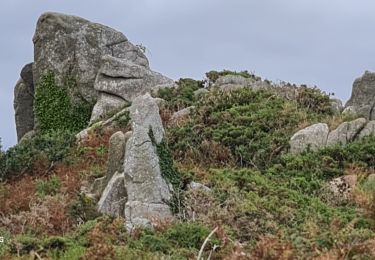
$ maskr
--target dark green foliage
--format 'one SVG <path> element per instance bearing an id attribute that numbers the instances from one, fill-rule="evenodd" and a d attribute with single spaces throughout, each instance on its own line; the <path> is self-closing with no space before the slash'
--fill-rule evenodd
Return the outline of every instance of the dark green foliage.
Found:
<path id="1" fill-rule="evenodd" d="M 305 109 L 312 112 L 312 113 L 325 114 L 332 114 L 330 98 L 329 95 L 327 95 L 319 89 L 315 87 L 313 88 L 309 88 L 306 86 L 302 86 L 298 89 L 298 93 L 296 101 L 299 105 L 300 108 Z"/>
<path id="2" fill-rule="evenodd" d="M 203 242 L 210 232 L 208 228 L 202 224 L 194 223 L 184 222 L 175 224 L 168 228 L 167 232 L 157 232 L 146 229 L 140 231 L 139 239 L 135 240 L 131 239 L 129 242 L 131 248 L 136 249 L 140 249 L 146 251 L 156 252 L 169 253 L 174 249 L 180 248 L 199 250 Z"/>
<path id="3" fill-rule="evenodd" d="M 67 131 L 53 131 L 51 132 L 40 133 L 30 139 L 22 141 L 21 143 L 7 150 L 6 153 L 1 155 L 0 162 L 3 166 L 1 171 L 0 180 L 4 180 L 13 176 L 21 173 L 32 168 L 37 160 L 47 159 L 50 164 L 62 160 L 68 156 L 71 148 L 74 144 L 75 138 L 71 132 Z"/>
<path id="4" fill-rule="evenodd" d="M 211 83 L 215 83 L 218 78 L 222 76 L 231 75 L 241 76 L 245 78 L 251 78 L 255 80 L 260 80 L 260 78 L 248 72 L 247 70 L 239 72 L 227 70 L 219 71 L 214 71 L 214 70 L 206 73 L 206 76 L 210 82 Z"/>
<path id="5" fill-rule="evenodd" d="M 204 82 L 191 79 L 187 78 L 183 78 L 176 82 L 178 86 L 177 88 L 164 88 L 159 90 L 157 96 L 167 101 L 168 101 L 168 107 L 172 110 L 177 111 L 184 108 L 191 106 L 195 100 L 194 91 L 204 87 Z"/>
<path id="6" fill-rule="evenodd" d="M 168 229 L 165 235 L 168 240 L 176 247 L 191 248 L 199 249 L 203 242 L 210 232 L 208 228 L 200 224 L 196 223 L 179 223 Z"/>
<path id="7" fill-rule="evenodd" d="M 78 131 L 85 128 L 88 124 L 93 106 L 94 105 L 86 101 L 82 98 L 76 97 L 74 103 L 69 94 L 68 88 L 73 86 L 57 86 L 54 75 L 51 71 L 42 77 L 36 88 L 34 103 L 34 110 L 40 130 L 44 132 L 54 130 L 63 130 Z"/>
<path id="8" fill-rule="evenodd" d="M 301 122 L 305 120 L 314 121 L 321 117 L 319 114 L 309 113 L 295 103 L 284 99 L 264 90 L 255 91 L 249 88 L 242 89 L 230 92 L 213 92 L 207 95 L 196 103 L 196 111 L 193 116 L 192 120 L 183 126 L 169 129 L 168 140 L 174 153 L 178 155 L 180 160 L 184 158 L 186 151 L 193 150 L 197 157 L 204 153 L 204 149 L 200 147 L 204 141 L 216 142 L 230 149 L 239 166 L 247 166 L 263 168 L 275 162 L 278 157 L 288 146 L 288 142 L 291 136 L 296 130 Z"/>

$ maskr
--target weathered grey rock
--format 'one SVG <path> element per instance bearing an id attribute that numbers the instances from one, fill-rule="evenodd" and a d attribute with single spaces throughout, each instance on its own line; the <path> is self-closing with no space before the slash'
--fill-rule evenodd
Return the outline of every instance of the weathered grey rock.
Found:
<path id="1" fill-rule="evenodd" d="M 360 132 L 358 135 L 358 139 L 361 139 L 368 136 L 374 136 L 375 134 L 375 120 L 371 121 L 370 120 Z"/>
<path id="2" fill-rule="evenodd" d="M 90 123 L 92 123 L 96 121 L 104 119 L 107 116 L 113 111 L 121 107 L 126 106 L 127 102 L 121 98 L 102 92 L 104 93 L 100 93 L 98 100 L 95 105 L 93 109 L 92 114 L 90 119 Z"/>
<path id="3" fill-rule="evenodd" d="M 110 179 L 111 179 L 115 172 L 122 172 L 123 170 L 123 163 L 125 155 L 125 145 L 129 138 L 129 133 L 126 137 L 123 132 L 119 131 L 118 131 L 111 136 L 109 142 L 108 159 L 106 176 L 106 182 L 108 183 Z"/>
<path id="4" fill-rule="evenodd" d="M 167 183 L 162 177 L 156 148 L 150 136 L 152 130 L 154 140 L 157 144 L 161 142 L 164 135 L 164 131 L 161 120 L 157 103 L 149 94 L 145 94 L 134 99 L 132 106 L 130 108 L 130 115 L 132 122 L 133 133 L 126 145 L 125 160 L 124 164 L 125 184 L 128 200 L 125 206 L 125 215 L 127 228 L 130 230 L 135 226 L 144 225 L 152 225 L 153 221 L 157 219 L 165 220 L 173 217 L 171 211 L 167 203 L 171 198 L 171 189 Z"/>
<path id="5" fill-rule="evenodd" d="M 195 107 L 194 106 L 190 106 L 190 107 L 185 108 L 174 113 L 171 118 L 170 120 L 171 124 L 177 124 L 182 121 L 189 117 L 191 113 Z"/>
<path id="6" fill-rule="evenodd" d="M 348 106 L 344 108 L 342 112 L 343 115 L 354 116 L 356 116 L 358 114 L 357 110 L 355 106 Z"/>
<path id="7" fill-rule="evenodd" d="M 360 118 L 349 122 L 345 122 L 339 125 L 336 129 L 329 133 L 327 140 L 327 146 L 336 145 L 336 144 L 340 144 L 344 145 L 353 141 L 364 127 L 366 124 L 367 120 L 363 118 Z"/>
<path id="8" fill-rule="evenodd" d="M 350 100 L 346 103 L 346 107 L 351 106 L 355 107 L 355 111 L 360 115 L 366 118 L 371 120 L 375 119 L 375 110 L 374 112 L 375 104 L 375 73 L 370 72 L 366 71 L 362 77 L 356 79 L 353 84 L 352 94 Z"/>
<path id="9" fill-rule="evenodd" d="M 98 203 L 98 211 L 103 214 L 110 215 L 116 217 L 124 217 L 124 210 L 127 197 L 124 181 L 124 177 L 123 173 L 116 172 L 112 177 L 108 183 L 108 184 L 104 190 L 102 195 Z"/>
<path id="10" fill-rule="evenodd" d="M 24 66 L 21 72 L 21 79 L 17 83 L 14 90 L 14 98 L 15 120 L 16 124 L 17 136 L 19 142 L 23 136 L 34 128 L 34 114 L 33 110 L 34 90 L 34 86 L 32 81 L 33 77 L 31 68 L 32 64 L 28 64 Z"/>
<path id="11" fill-rule="evenodd" d="M 198 90 L 194 91 L 194 96 L 197 97 L 198 97 L 202 95 L 206 94 L 210 91 L 205 88 L 199 88 Z"/>
<path id="12" fill-rule="evenodd" d="M 290 145 L 290 152 L 297 154 L 302 152 L 308 148 L 312 150 L 316 150 L 325 147 L 329 131 L 328 125 L 323 123 L 319 123 L 310 126 L 306 128 L 299 131 L 293 135 L 289 143 Z"/>
<path id="13" fill-rule="evenodd" d="M 356 186 L 357 182 L 357 175 L 347 175 L 340 177 L 336 178 L 329 182 L 329 187 L 331 191 L 335 196 L 345 200 L 349 199 L 352 193 L 352 192 Z"/>
<path id="14" fill-rule="evenodd" d="M 333 114 L 337 115 L 341 114 L 341 113 L 343 110 L 343 105 L 341 100 L 335 98 L 331 98 L 333 99 L 330 99 L 331 106 L 331 110 Z"/>
<path id="15" fill-rule="evenodd" d="M 208 192 L 212 191 L 211 190 L 210 188 L 200 183 L 192 181 L 193 182 L 191 182 L 187 185 L 187 189 L 188 191 L 195 190 L 202 190 Z"/>
<path id="16" fill-rule="evenodd" d="M 140 49 L 129 42 L 127 38 L 121 33 L 113 29 L 103 25 L 91 22 L 79 17 L 50 12 L 42 15 L 38 20 L 35 34 L 33 39 L 34 45 L 34 63 L 33 67 L 34 75 L 34 83 L 37 83 L 41 77 L 46 71 L 51 70 L 55 73 L 56 79 L 58 84 L 64 84 L 70 77 L 77 81 L 76 87 L 73 93 L 81 95 L 84 99 L 92 101 L 97 99 L 97 93 L 93 88 L 95 79 L 101 64 L 101 57 L 106 54 L 115 57 L 126 60 L 143 67 L 148 68 L 148 60 Z"/>
<path id="17" fill-rule="evenodd" d="M 116 104 L 123 102 L 132 102 L 137 96 L 152 92 L 153 88 L 157 88 L 170 86 L 170 87 L 174 86 L 174 81 L 156 72 L 151 71 L 149 68 L 136 64 L 131 61 L 114 57 L 109 55 L 102 56 L 102 64 L 95 82 L 95 89 L 100 93 L 105 93 L 106 98 L 101 100 L 95 105 L 95 109 L 93 114 L 91 120 L 100 116 L 100 112 L 105 111 L 107 106 L 111 108 L 116 107 Z"/>

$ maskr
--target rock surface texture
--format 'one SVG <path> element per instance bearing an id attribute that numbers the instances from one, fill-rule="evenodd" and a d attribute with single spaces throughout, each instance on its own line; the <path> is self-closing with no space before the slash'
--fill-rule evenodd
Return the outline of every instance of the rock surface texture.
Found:
<path id="1" fill-rule="evenodd" d="M 340 144 L 344 145 L 363 138 L 370 136 L 375 136 L 375 120 L 371 121 L 368 121 L 364 118 L 359 118 L 352 121 L 341 123 L 334 131 L 333 129 L 330 133 L 327 125 L 321 123 L 313 125 L 299 131 L 293 135 L 290 141 L 290 153 L 300 153 L 304 151 L 309 147 L 314 150 L 326 147 Z"/>
<path id="2" fill-rule="evenodd" d="M 164 85 L 173 84 L 173 81 L 157 73 L 150 70 L 148 61 L 141 49 L 131 43 L 122 33 L 103 25 L 91 22 L 80 17 L 56 13 L 48 12 L 39 17 L 33 39 L 34 47 L 34 62 L 25 66 L 21 74 L 21 80 L 16 84 L 14 105 L 16 112 L 17 135 L 19 140 L 27 132 L 34 129 L 33 100 L 34 87 L 45 73 L 52 71 L 59 86 L 69 86 L 69 94 L 73 102 L 85 100 L 93 103 L 97 102 L 90 121 L 100 119 L 110 111 L 119 108 L 129 101 L 133 100 L 137 96 L 145 93 L 158 85 Z"/>
<path id="3" fill-rule="evenodd" d="M 101 96 L 105 96 L 105 98 L 100 97 L 94 108 L 93 114 L 90 121 L 94 121 L 98 119 L 109 110 L 120 106 L 132 101 L 138 96 L 152 91 L 153 88 L 158 88 L 163 85 L 166 86 L 173 86 L 173 81 L 157 72 L 153 72 L 146 66 L 137 64 L 129 60 L 119 58 L 108 55 L 102 56 L 102 64 L 95 82 L 95 89 L 99 92 Z"/>
<path id="4" fill-rule="evenodd" d="M 290 152 L 295 154 L 300 153 L 309 148 L 312 150 L 316 150 L 325 147 L 329 131 L 328 124 L 319 123 L 310 126 L 306 128 L 299 131 L 293 135 L 290 141 Z"/>
<path id="5" fill-rule="evenodd" d="M 368 119 L 373 120 L 375 119 L 375 73 L 370 72 L 366 71 L 363 76 L 355 80 L 353 84 L 352 94 L 350 99 L 346 104 L 346 108 L 351 107 L 349 111 L 354 111 L 359 115 L 363 116 Z"/>
<path id="6" fill-rule="evenodd" d="M 130 230 L 139 225 L 152 225 L 153 221 L 157 219 L 167 219 L 172 218 L 172 214 L 168 202 L 172 198 L 171 188 L 165 179 L 163 179 L 159 164 L 159 160 L 155 145 L 163 141 L 164 131 L 157 103 L 149 94 L 145 95 L 135 98 L 130 109 L 130 114 L 133 132 L 126 145 L 124 168 L 125 180 L 125 186 L 127 191 L 128 199 L 125 206 L 125 215 L 127 227 Z"/>
<path id="7" fill-rule="evenodd" d="M 353 141 L 364 127 L 367 123 L 366 119 L 362 118 L 360 118 L 349 122 L 345 122 L 339 125 L 336 129 L 329 133 L 327 141 L 327 146 L 331 146 L 333 145 L 340 144 L 344 145 Z"/>
<path id="8" fill-rule="evenodd" d="M 15 118 L 16 124 L 17 136 L 18 142 L 27 133 L 33 130 L 34 126 L 34 116 L 33 109 L 34 91 L 33 76 L 32 67 L 32 63 L 25 65 L 21 72 L 21 77 L 17 83 L 14 90 L 14 100 Z"/>

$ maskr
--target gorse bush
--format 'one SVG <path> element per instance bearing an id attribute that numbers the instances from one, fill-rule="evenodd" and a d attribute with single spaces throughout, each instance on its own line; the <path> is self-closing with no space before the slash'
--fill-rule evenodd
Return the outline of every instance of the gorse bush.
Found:
<path id="1" fill-rule="evenodd" d="M 176 82 L 178 87 L 176 88 L 163 88 L 158 91 L 157 96 L 167 101 L 168 101 L 168 107 L 172 110 L 176 111 L 187 107 L 192 105 L 195 100 L 194 91 L 204 87 L 204 82 L 191 79 L 187 78 L 182 78 Z"/>
<path id="2" fill-rule="evenodd" d="M 0 162 L 2 164 L 0 180 L 4 180 L 28 170 L 32 169 L 35 163 L 39 160 L 47 160 L 50 164 L 62 160 L 68 156 L 71 148 L 73 147 L 75 140 L 75 136 L 69 131 L 52 131 L 50 132 L 40 133 L 30 139 L 25 140 L 13 147 L 8 149 L 6 152 L 1 155 Z"/>
<path id="3" fill-rule="evenodd" d="M 46 180 L 38 180 L 36 183 L 36 189 L 38 196 L 43 197 L 49 195 L 53 195 L 57 194 L 61 187 L 61 183 L 59 178 L 57 176 L 53 176 Z"/>
<path id="4" fill-rule="evenodd" d="M 296 103 L 277 96 L 266 90 L 259 90 L 255 91 L 249 88 L 245 88 L 229 92 L 212 91 L 194 104 L 196 108 L 191 120 L 181 127 L 170 128 L 168 132 L 168 140 L 177 160 L 192 159 L 206 158 L 203 155 L 207 147 L 202 145 L 207 142 L 215 142 L 229 149 L 238 166 L 263 168 L 273 163 L 288 146 L 288 142 L 293 133 L 297 130 L 300 124 L 304 122 L 314 122 L 325 116 L 320 113 L 313 113 L 306 108 L 301 107 Z"/>
<path id="5" fill-rule="evenodd" d="M 36 87 L 34 103 L 34 110 L 36 118 L 37 118 L 38 126 L 42 132 L 47 132 L 53 130 L 61 130 L 78 131 L 85 128 L 88 124 L 90 118 L 93 105 L 77 95 L 75 95 L 75 101 L 73 102 L 72 97 L 69 93 L 69 88 L 73 93 L 74 85 L 74 81 L 72 80 L 68 81 L 70 86 L 58 86 L 55 79 L 54 73 L 50 71 L 41 78 Z"/>

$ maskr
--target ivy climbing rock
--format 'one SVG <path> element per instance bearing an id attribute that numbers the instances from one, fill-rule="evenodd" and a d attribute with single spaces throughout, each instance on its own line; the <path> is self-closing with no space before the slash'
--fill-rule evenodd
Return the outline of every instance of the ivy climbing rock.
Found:
<path id="1" fill-rule="evenodd" d="M 75 90 L 87 100 L 95 101 L 97 97 L 97 93 L 93 88 L 96 76 L 101 64 L 101 57 L 106 54 L 116 57 L 132 61 L 136 64 L 148 67 L 148 60 L 140 49 L 128 41 L 128 40 L 121 32 L 106 26 L 100 24 L 94 23 L 80 17 L 56 13 L 49 12 L 40 16 L 33 39 L 34 45 L 34 83 L 37 83 L 47 70 L 55 72 L 57 84 L 63 85 L 71 79 L 75 79 Z"/>
<path id="2" fill-rule="evenodd" d="M 164 135 L 164 131 L 157 103 L 149 94 L 145 94 L 134 99 L 132 106 L 130 108 L 130 114 L 132 126 L 132 135 L 127 142 L 126 147 L 124 167 L 125 181 L 125 185 L 127 192 L 127 201 L 125 207 L 125 216 L 127 228 L 131 230 L 136 226 L 151 226 L 154 220 L 164 220 L 172 218 L 172 213 L 168 202 L 172 197 L 172 188 L 168 181 L 163 178 L 155 144 L 159 144 L 163 141 Z"/>
<path id="3" fill-rule="evenodd" d="M 75 16 L 48 12 L 41 15 L 38 21 L 33 39 L 34 47 L 34 62 L 26 66 L 22 71 L 21 79 L 16 85 L 14 106 L 16 111 L 16 120 L 18 140 L 27 132 L 38 126 L 38 118 L 33 114 L 35 102 L 33 92 L 33 86 L 40 84 L 46 74 L 51 72 L 54 76 L 56 86 L 66 89 L 73 108 L 79 108 L 78 103 L 85 102 L 91 105 L 89 118 L 83 127 L 80 126 L 80 130 L 87 127 L 91 114 L 94 121 L 105 116 L 112 110 L 117 109 L 138 95 L 145 93 L 157 85 L 170 85 L 173 81 L 162 75 L 150 70 L 148 61 L 142 50 L 127 39 L 125 35 L 115 29 Z M 93 110 L 94 103 L 97 104 Z"/>

